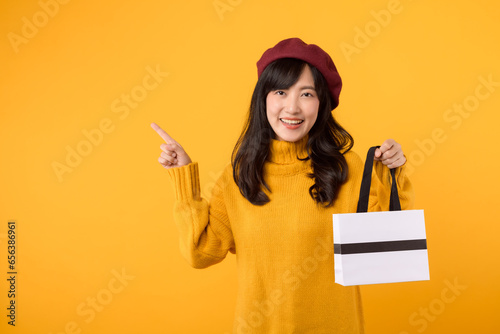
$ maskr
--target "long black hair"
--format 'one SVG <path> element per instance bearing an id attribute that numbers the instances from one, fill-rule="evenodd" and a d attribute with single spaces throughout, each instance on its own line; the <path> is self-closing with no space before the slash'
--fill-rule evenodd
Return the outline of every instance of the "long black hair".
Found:
<path id="1" fill-rule="evenodd" d="M 263 171 L 265 162 L 269 155 L 270 140 L 275 138 L 275 134 L 267 119 L 266 104 L 266 99 L 269 92 L 280 89 L 287 89 L 296 83 L 306 66 L 310 67 L 314 80 L 315 88 L 320 102 L 317 120 L 310 130 L 307 145 L 308 157 L 299 160 L 311 160 L 313 173 L 307 175 L 316 181 L 309 189 L 309 193 L 314 200 L 325 207 L 332 206 L 340 188 L 347 178 L 348 168 L 344 155 L 353 145 L 353 137 L 334 120 L 331 111 L 336 106 L 329 92 L 326 80 L 318 69 L 304 61 L 292 58 L 282 58 L 270 63 L 261 74 L 253 92 L 247 119 L 243 130 L 232 153 L 233 177 L 243 196 L 254 205 L 263 205 L 270 201 L 263 189 L 271 190 L 264 179 Z"/>

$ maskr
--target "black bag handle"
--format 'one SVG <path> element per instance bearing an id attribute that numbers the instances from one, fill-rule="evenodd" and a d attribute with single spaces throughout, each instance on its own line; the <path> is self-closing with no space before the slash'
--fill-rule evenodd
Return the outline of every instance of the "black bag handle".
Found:
<path id="1" fill-rule="evenodd" d="M 360 189 L 357 211 L 359 213 L 363 212 L 367 212 L 368 208 L 368 204 L 370 189 L 372 174 L 374 158 L 375 150 L 381 146 L 374 146 L 369 149 L 365 163 L 362 181 Z M 392 182 L 390 198 L 390 204 L 389 211 L 400 211 L 401 207 L 398 193 L 396 180 L 395 175 L 395 169 L 389 169 L 392 177 Z"/>

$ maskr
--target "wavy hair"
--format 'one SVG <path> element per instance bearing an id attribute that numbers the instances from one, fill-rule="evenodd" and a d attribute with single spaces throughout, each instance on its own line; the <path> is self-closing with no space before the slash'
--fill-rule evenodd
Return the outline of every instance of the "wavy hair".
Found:
<path id="1" fill-rule="evenodd" d="M 311 160 L 311 164 L 313 173 L 307 173 L 308 177 L 313 178 L 315 182 L 309 189 L 309 193 L 316 203 L 328 208 L 333 205 L 340 187 L 347 180 L 348 168 L 344 155 L 352 148 L 354 142 L 352 136 L 334 120 L 331 111 L 335 105 L 328 88 L 326 80 L 318 69 L 304 61 L 292 58 L 281 58 L 268 65 L 259 78 L 253 92 L 247 119 L 242 132 L 233 150 L 231 161 L 233 169 L 233 178 L 243 196 L 254 205 L 263 205 L 271 201 L 263 189 L 271 190 L 265 181 L 263 173 L 265 163 L 269 155 L 271 139 L 275 139 L 275 134 L 267 118 L 266 99 L 269 92 L 280 89 L 287 89 L 296 83 L 306 66 L 310 67 L 314 80 L 315 88 L 320 102 L 317 120 L 310 130 L 307 145 L 308 157 L 299 160 Z"/>

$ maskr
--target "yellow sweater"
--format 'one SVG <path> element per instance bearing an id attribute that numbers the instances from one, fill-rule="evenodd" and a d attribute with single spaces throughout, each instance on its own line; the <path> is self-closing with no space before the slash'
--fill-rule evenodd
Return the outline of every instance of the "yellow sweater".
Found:
<path id="1" fill-rule="evenodd" d="M 204 268 L 222 261 L 229 251 L 236 254 L 238 273 L 238 292 L 233 333 L 340 333 L 344 334 L 364 333 L 361 299 L 359 287 L 344 287 L 334 283 L 334 268 L 332 214 L 356 212 L 363 167 L 363 163 L 357 154 L 351 151 L 345 154 L 349 169 L 348 181 L 342 186 L 334 206 L 326 209 L 318 206 L 307 192 L 314 181 L 305 175 L 312 171 L 309 161 L 299 161 L 296 157 L 305 157 L 307 136 L 295 143 L 273 140 L 270 145 L 270 161 L 265 163 L 265 178 L 272 191 L 269 195 L 271 201 L 263 206 L 254 206 L 242 196 L 232 177 L 232 166 L 228 164 L 214 187 L 210 203 L 200 196 L 198 163 L 194 162 L 182 167 L 167 169 L 174 185 L 176 197 L 174 208 L 174 217 L 180 234 L 182 254 L 194 268 Z M 389 210 L 390 170 L 379 162 L 375 162 L 369 206 L 369 211 Z M 405 165 L 397 169 L 396 174 L 402 209 L 412 208 L 414 196 L 411 185 L 405 174 Z"/>

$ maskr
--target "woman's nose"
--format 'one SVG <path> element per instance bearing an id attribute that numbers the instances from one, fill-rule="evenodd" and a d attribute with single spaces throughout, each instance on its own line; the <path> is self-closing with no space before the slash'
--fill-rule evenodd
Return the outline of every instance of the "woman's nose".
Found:
<path id="1" fill-rule="evenodd" d="M 293 113 L 300 111 L 300 107 L 298 99 L 294 96 L 293 95 L 289 95 L 286 100 L 285 110 L 288 112 Z"/>

